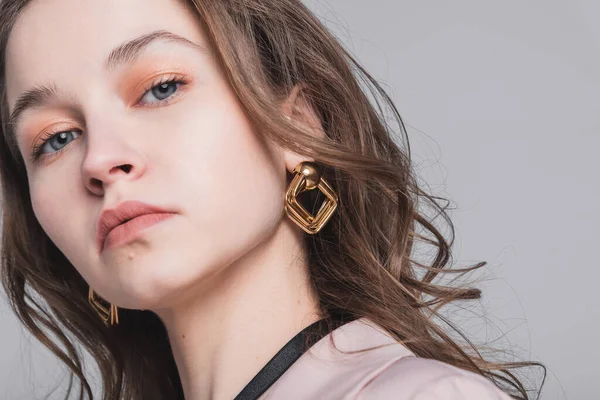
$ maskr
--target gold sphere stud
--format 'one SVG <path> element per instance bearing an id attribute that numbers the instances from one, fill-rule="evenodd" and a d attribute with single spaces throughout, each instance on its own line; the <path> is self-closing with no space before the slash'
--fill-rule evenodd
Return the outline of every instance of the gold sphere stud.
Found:
<path id="1" fill-rule="evenodd" d="M 321 177 L 320 173 L 313 163 L 309 162 L 301 162 L 295 167 L 294 172 L 296 173 L 300 173 L 304 176 L 305 180 L 305 186 L 306 190 L 312 190 L 318 187 Z"/>

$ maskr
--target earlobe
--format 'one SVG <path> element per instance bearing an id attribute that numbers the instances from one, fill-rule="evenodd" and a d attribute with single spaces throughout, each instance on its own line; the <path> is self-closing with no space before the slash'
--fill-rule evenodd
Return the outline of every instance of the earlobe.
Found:
<path id="1" fill-rule="evenodd" d="M 306 156 L 300 155 L 296 153 L 289 150 L 284 150 L 284 156 L 286 168 L 290 173 L 302 162 L 306 161 L 315 162 L 314 158 Z"/>

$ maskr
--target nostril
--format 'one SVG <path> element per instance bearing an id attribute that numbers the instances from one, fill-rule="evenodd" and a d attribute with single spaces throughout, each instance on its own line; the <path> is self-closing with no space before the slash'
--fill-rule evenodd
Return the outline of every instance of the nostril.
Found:
<path id="1" fill-rule="evenodd" d="M 126 172 L 127 173 L 129 173 L 132 167 L 130 164 L 125 164 L 127 165 L 123 165 L 118 168 L 120 168 Z"/>

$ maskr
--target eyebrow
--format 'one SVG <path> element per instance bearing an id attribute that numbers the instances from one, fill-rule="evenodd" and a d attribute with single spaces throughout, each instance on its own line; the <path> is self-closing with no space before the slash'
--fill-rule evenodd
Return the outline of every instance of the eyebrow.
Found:
<path id="1" fill-rule="evenodd" d="M 104 64 L 104 69 L 110 72 L 120 65 L 135 61 L 146 48 L 152 43 L 158 41 L 167 41 L 185 45 L 208 55 L 209 54 L 206 47 L 191 41 L 183 37 L 168 31 L 162 30 L 157 30 L 120 44 L 111 51 L 107 57 Z M 48 85 L 37 85 L 23 92 L 16 101 L 14 109 L 10 115 L 9 120 L 9 127 L 13 132 L 23 113 L 29 109 L 42 107 L 50 102 L 59 95 L 59 91 L 55 84 Z"/>

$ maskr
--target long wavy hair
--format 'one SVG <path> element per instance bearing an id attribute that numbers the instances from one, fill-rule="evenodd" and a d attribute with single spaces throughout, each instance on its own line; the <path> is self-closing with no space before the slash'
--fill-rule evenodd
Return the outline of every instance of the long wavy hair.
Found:
<path id="1" fill-rule="evenodd" d="M 516 368 L 541 364 L 530 362 L 493 362 L 485 359 L 481 350 L 440 314 L 440 308 L 452 302 L 480 298 L 480 289 L 439 282 L 444 274 L 465 274 L 486 264 L 482 262 L 465 269 L 451 268 L 454 228 L 447 212 L 449 201 L 425 192 L 417 182 L 405 126 L 390 97 L 300 0 L 185 0 L 190 11 L 197 15 L 215 56 L 257 134 L 262 135 L 284 147 L 313 158 L 324 168 L 325 175 L 339 196 L 339 206 L 330 222 L 317 235 L 306 235 L 310 281 L 318 296 L 321 313 L 329 319 L 340 312 L 374 321 L 420 357 L 438 360 L 484 376 L 515 398 L 530 399 L 530 391 L 512 371 Z M 98 364 L 104 399 L 183 399 L 183 391 L 164 324 L 153 312 L 121 309 L 120 324 L 108 329 L 87 302 L 88 285 L 43 230 L 33 213 L 24 163 L 9 126 L 5 76 L 6 46 L 12 27 L 29 0 L 0 0 L 0 174 L 2 189 L 2 232 L 1 265 L 2 281 L 12 308 L 24 326 L 70 369 L 67 397 L 76 389 L 82 398 L 94 398 L 90 383 L 84 372 L 82 345 Z M 303 85 L 303 94 L 321 120 L 326 136 L 319 139 L 281 118 L 279 103 L 297 83 Z M 413 255 L 417 243 L 434 249 L 431 262 L 420 262 Z M 450 228 L 447 239 L 436 224 L 440 222 Z M 384 112 L 388 109 L 398 128 L 394 130 Z M 424 208 L 435 211 L 435 217 L 427 217 Z"/>

